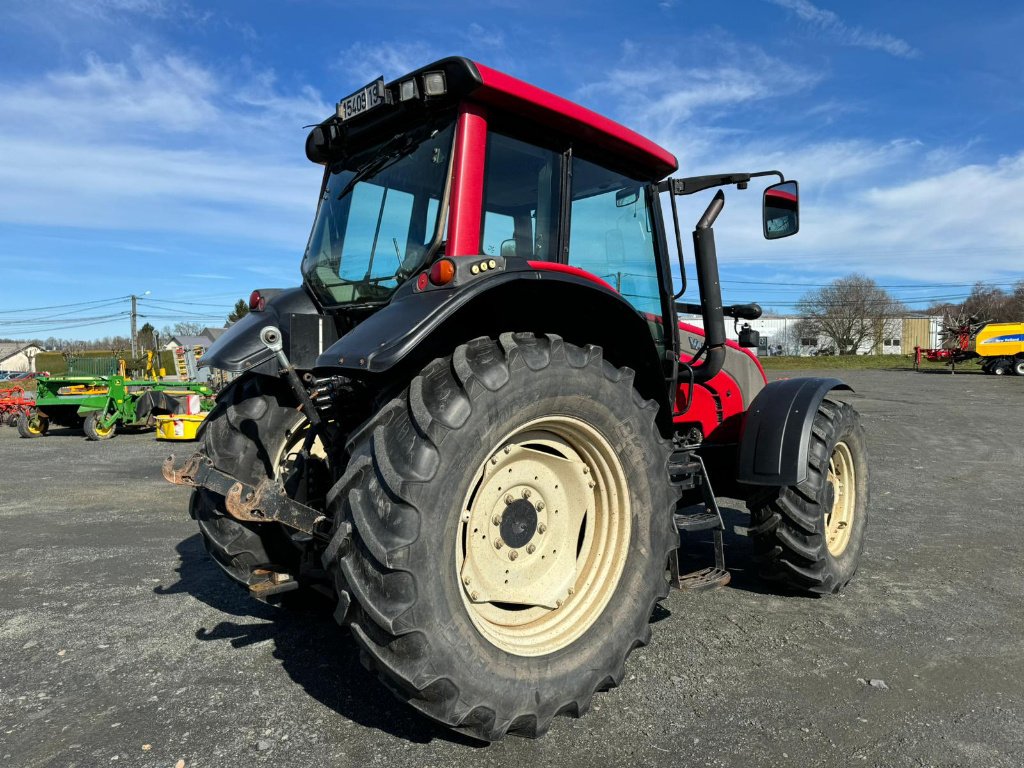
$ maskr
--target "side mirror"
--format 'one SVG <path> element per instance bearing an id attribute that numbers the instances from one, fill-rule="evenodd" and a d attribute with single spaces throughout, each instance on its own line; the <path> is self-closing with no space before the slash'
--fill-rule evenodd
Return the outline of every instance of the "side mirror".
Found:
<path id="1" fill-rule="evenodd" d="M 763 201 L 763 227 L 764 237 L 769 240 L 783 238 L 796 234 L 799 230 L 799 218 L 798 185 L 797 181 L 786 181 L 769 186 L 764 192 Z"/>

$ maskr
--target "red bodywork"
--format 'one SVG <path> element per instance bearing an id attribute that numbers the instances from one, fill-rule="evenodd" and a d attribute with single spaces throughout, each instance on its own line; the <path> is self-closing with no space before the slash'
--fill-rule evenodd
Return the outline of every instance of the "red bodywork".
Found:
<path id="1" fill-rule="evenodd" d="M 744 394 L 736 380 L 724 369 L 707 382 L 696 385 L 691 405 L 687 412 L 683 413 L 689 393 L 689 385 L 684 383 L 685 376 L 680 375 L 680 384 L 676 394 L 674 423 L 681 426 L 690 425 L 698 426 L 706 440 L 713 442 L 736 442 L 742 434 L 743 421 L 746 411 Z M 757 356 L 733 341 L 726 340 L 727 348 L 746 356 L 755 363 L 763 381 L 767 384 L 767 378 Z M 685 333 L 703 336 L 704 330 L 680 321 L 679 330 Z M 693 358 L 683 353 L 680 357 L 680 362 L 688 362 Z M 752 394 L 748 393 L 748 399 L 752 399 Z"/>

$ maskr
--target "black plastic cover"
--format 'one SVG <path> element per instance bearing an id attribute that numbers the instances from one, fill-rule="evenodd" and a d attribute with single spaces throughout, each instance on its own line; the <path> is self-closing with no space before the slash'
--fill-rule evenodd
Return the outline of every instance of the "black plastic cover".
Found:
<path id="1" fill-rule="evenodd" d="M 282 291 L 270 300 L 263 311 L 249 313 L 233 325 L 214 342 L 203 356 L 203 365 L 231 372 L 249 371 L 262 366 L 261 373 L 277 374 L 276 356 L 260 341 L 259 334 L 263 328 L 273 325 L 281 330 L 285 352 L 291 349 L 291 315 L 320 315 L 317 306 L 301 286 Z"/>
<path id="2" fill-rule="evenodd" d="M 772 382 L 761 391 L 750 405 L 740 448 L 736 480 L 748 484 L 780 487 L 797 485 L 806 479 L 809 439 L 814 418 L 819 404 L 830 391 L 838 389 L 852 391 L 851 387 L 838 379 L 808 377 Z"/>

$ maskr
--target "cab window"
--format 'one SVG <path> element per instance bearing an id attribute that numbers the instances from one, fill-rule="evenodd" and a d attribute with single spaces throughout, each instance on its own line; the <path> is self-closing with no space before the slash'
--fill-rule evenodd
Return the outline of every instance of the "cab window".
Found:
<path id="1" fill-rule="evenodd" d="M 481 253 L 506 258 L 517 257 L 535 260 L 555 260 L 557 251 L 558 216 L 561 191 L 561 154 L 552 150 L 525 143 L 498 133 L 491 133 L 488 139 L 481 239 Z"/>
<path id="2" fill-rule="evenodd" d="M 584 160 L 575 158 L 573 165 L 568 262 L 603 279 L 613 287 L 637 310 L 653 318 L 661 318 L 662 308 L 651 216 L 642 183 Z"/>

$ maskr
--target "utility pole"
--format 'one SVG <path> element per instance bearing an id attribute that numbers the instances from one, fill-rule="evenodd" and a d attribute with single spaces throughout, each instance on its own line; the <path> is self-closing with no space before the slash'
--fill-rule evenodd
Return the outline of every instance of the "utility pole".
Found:
<path id="1" fill-rule="evenodd" d="M 130 329 L 131 351 L 133 360 L 138 357 L 137 350 L 137 295 L 131 294 Z"/>
<path id="2" fill-rule="evenodd" d="M 137 304 L 138 296 L 133 293 L 130 297 L 131 302 L 130 319 L 130 330 L 131 352 L 133 360 L 139 356 L 139 351 L 137 347 Z M 143 296 L 149 296 L 152 291 L 145 291 Z"/>

